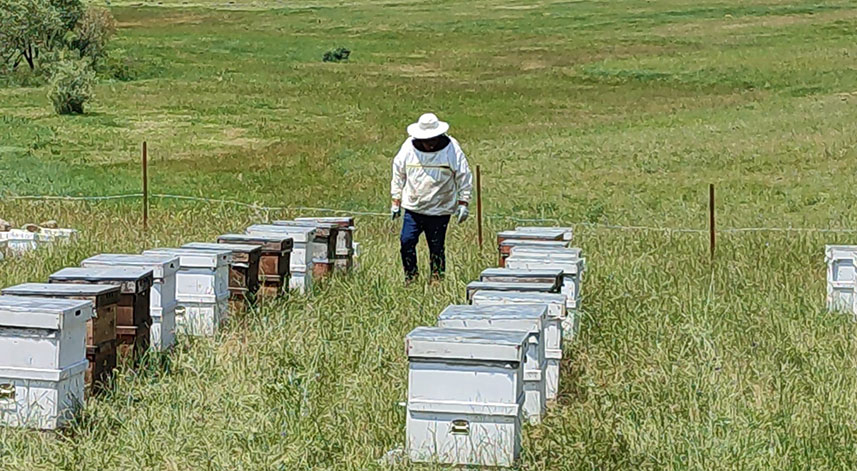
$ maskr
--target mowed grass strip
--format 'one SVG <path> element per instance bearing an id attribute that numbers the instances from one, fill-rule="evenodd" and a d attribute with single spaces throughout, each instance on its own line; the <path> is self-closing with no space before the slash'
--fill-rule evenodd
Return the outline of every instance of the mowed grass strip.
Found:
<path id="1" fill-rule="evenodd" d="M 151 191 L 232 199 L 275 206 L 318 206 L 386 212 L 389 165 L 408 123 L 428 109 L 450 120 L 473 163 L 482 165 L 488 215 L 677 227 L 706 228 L 707 183 L 717 183 L 719 222 L 723 227 L 770 226 L 857 227 L 852 190 L 857 79 L 846 64 L 857 52 L 853 42 L 857 12 L 849 2 L 713 1 L 507 3 L 503 2 L 377 3 L 165 2 L 113 7 L 121 28 L 116 44 L 135 60 L 136 81 L 101 83 L 92 113 L 81 117 L 53 117 L 42 88 L 0 88 L 0 194 L 110 194 L 139 192 L 139 142 L 149 140 Z M 824 243 L 854 243 L 848 234 L 720 234 L 716 264 L 709 265 L 706 235 L 579 229 L 576 240 L 588 257 L 580 338 L 567 348 L 560 402 L 540 427 L 527 427 L 521 469 L 840 469 L 854 467 L 855 375 L 854 327 L 847 317 L 824 312 Z M 360 218 L 357 236 L 365 251 L 354 277 L 323 282 L 309 297 L 293 296 L 239 316 L 214 340 L 184 341 L 166 362 L 154 358 L 138 372 L 121 371 L 112 394 L 89 402 L 79 423 L 59 434 L 0 429 L 0 468 L 14 469 L 380 469 L 377 459 L 403 444 L 407 364 L 401 339 L 414 326 L 431 324 L 444 305 L 463 301 L 464 285 L 495 260 L 490 234 L 515 222 L 491 219 L 487 245 L 475 248 L 475 223 L 451 227 L 449 278 L 441 285 L 401 287 L 396 225 L 382 218 Z M 133 252 L 213 237 L 268 218 L 297 216 L 296 212 L 257 212 L 225 205 L 154 201 L 150 232 L 139 231 L 139 200 L 87 203 L 0 202 L 0 216 L 20 223 L 54 219 L 85 232 L 67 251 L 46 251 L 0 262 L 0 286 L 43 280 L 53 271 L 99 252 Z M 323 51 L 342 45 L 355 51 L 349 64 L 322 64 Z"/>

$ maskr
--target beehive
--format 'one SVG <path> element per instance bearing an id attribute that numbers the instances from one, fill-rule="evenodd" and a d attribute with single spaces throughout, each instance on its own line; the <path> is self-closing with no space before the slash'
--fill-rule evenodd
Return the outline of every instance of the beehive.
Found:
<path id="1" fill-rule="evenodd" d="M 293 247 L 290 267 L 291 277 L 289 283 L 289 289 L 296 290 L 302 293 L 308 292 L 312 285 L 312 277 L 314 265 L 312 258 L 316 228 L 312 226 L 287 226 L 265 225 L 252 225 L 245 230 L 248 235 L 274 235 L 287 236 L 293 239 Z"/>
<path id="2" fill-rule="evenodd" d="M 565 239 L 566 231 L 559 229 L 552 230 L 536 231 L 502 231 L 497 234 L 497 243 L 499 259 L 498 263 L 500 267 L 505 267 L 505 260 L 508 256 L 513 244 L 507 243 L 503 243 L 509 241 L 519 241 L 519 243 L 526 243 L 530 244 L 537 243 L 558 243 L 566 246 L 568 243 Z"/>
<path id="3" fill-rule="evenodd" d="M 197 336 L 213 336 L 223 321 L 228 318 L 229 278 L 229 267 L 232 260 L 232 251 L 222 247 L 209 250 L 178 248 L 160 248 L 144 251 L 143 255 L 165 255 L 178 257 L 179 269 L 176 275 L 176 331 L 186 335 Z"/>
<path id="4" fill-rule="evenodd" d="M 568 310 L 574 310 L 578 308 L 581 290 L 582 274 L 584 269 L 585 259 L 568 256 L 528 255 L 519 255 L 515 254 L 507 259 L 507 267 L 513 269 L 531 270 L 540 269 L 558 269 L 562 270 L 562 282 L 560 292 L 566 295 Z"/>
<path id="5" fill-rule="evenodd" d="M 281 234 L 277 235 L 224 234 L 218 237 L 217 242 L 223 244 L 242 244 L 259 245 L 261 249 L 259 264 L 259 296 L 277 296 L 283 293 L 290 283 L 290 266 L 293 247 L 293 240 L 290 236 Z"/>
<path id="6" fill-rule="evenodd" d="M 93 306 L 93 316 L 86 324 L 86 345 L 89 364 L 85 374 L 87 388 L 91 391 L 98 392 L 111 375 L 116 365 L 116 322 L 117 308 L 120 296 L 120 290 L 118 286 L 108 284 L 44 283 L 28 283 L 3 289 L 0 293 L 4 295 L 74 299 L 90 301 Z"/>
<path id="7" fill-rule="evenodd" d="M 522 416 L 524 399 L 523 378 L 523 365 L 527 356 L 528 332 L 472 329 L 448 329 L 433 327 L 417 327 L 406 336 L 406 350 L 409 361 L 408 394 L 406 426 L 406 447 L 409 458 L 415 462 L 437 462 L 443 464 L 489 466 L 512 466 L 520 454 Z"/>
<path id="8" fill-rule="evenodd" d="M 355 252 L 353 238 L 353 233 L 355 229 L 353 217 L 301 217 L 294 220 L 300 222 L 314 222 L 331 224 L 335 224 L 337 228 L 336 244 L 334 260 L 334 267 L 337 271 L 348 272 L 353 268 Z"/>
<path id="9" fill-rule="evenodd" d="M 545 325 L 545 349 L 546 367 L 545 380 L 546 396 L 549 401 L 557 397 L 560 379 L 560 364 L 563 356 L 562 351 L 562 338 L 567 338 L 571 339 L 576 331 L 577 323 L 573 312 L 567 312 L 565 295 L 552 293 L 534 293 L 507 291 L 478 291 L 472 295 L 473 306 L 498 305 L 543 304 L 547 309 Z"/>
<path id="10" fill-rule="evenodd" d="M 62 426 L 72 417 L 84 399 L 84 375 L 88 364 L 85 347 L 86 323 L 92 316 L 92 305 L 90 301 L 32 297 L 0 296 L 0 425 L 46 429 L 54 429 Z"/>
<path id="11" fill-rule="evenodd" d="M 828 310 L 838 312 L 846 312 L 857 316 L 857 296 L 855 292 L 857 288 L 857 246 L 829 245 L 825 247 L 825 261 L 827 265 L 827 304 Z"/>
<path id="12" fill-rule="evenodd" d="M 491 291 L 513 291 L 534 292 L 559 293 L 559 286 L 555 283 L 537 283 L 493 282 L 473 281 L 466 286 L 466 297 L 468 304 L 471 301 L 473 293 L 480 290 Z"/>
<path id="13" fill-rule="evenodd" d="M 81 267 L 108 267 L 131 266 L 146 268 L 152 270 L 154 280 L 150 296 L 150 313 L 152 320 L 150 331 L 150 348 L 154 351 L 165 351 L 171 349 L 175 343 L 176 274 L 179 268 L 179 261 L 177 257 L 170 255 L 101 254 L 86 259 L 81 263 Z"/>
<path id="14" fill-rule="evenodd" d="M 514 306 L 500 305 L 473 306 L 469 305 L 450 305 L 439 315 L 437 325 L 442 328 L 477 329 L 511 331 L 524 331 L 529 333 L 527 353 L 524 368 L 524 390 L 525 394 L 524 417 L 534 424 L 541 422 L 547 399 L 545 377 L 546 364 L 545 357 L 545 329 L 547 306 L 543 304 L 523 304 Z"/>
<path id="15" fill-rule="evenodd" d="M 152 270 L 138 267 L 99 267 L 95 268 L 65 268 L 49 276 L 49 283 L 104 284 L 118 286 L 120 290 L 120 296 L 116 311 L 116 328 L 117 348 L 119 354 L 133 357 L 149 349 L 150 341 L 150 327 L 152 322 L 150 314 L 150 291 L 154 281 Z"/>
<path id="16" fill-rule="evenodd" d="M 259 262 L 262 251 L 261 245 L 246 244 L 206 243 L 195 242 L 181 246 L 184 248 L 204 250 L 219 249 L 226 249 L 231 251 L 232 259 L 229 269 L 229 288 L 231 300 L 242 303 L 253 300 L 259 287 Z"/>
<path id="17" fill-rule="evenodd" d="M 292 221 L 280 220 L 272 222 L 274 225 L 288 227 L 310 227 L 315 228 L 315 237 L 313 238 L 312 249 L 313 274 L 315 278 L 322 278 L 331 274 L 333 270 L 336 257 L 338 233 L 340 229 L 338 225 L 333 223 L 326 223 L 311 221 Z"/>

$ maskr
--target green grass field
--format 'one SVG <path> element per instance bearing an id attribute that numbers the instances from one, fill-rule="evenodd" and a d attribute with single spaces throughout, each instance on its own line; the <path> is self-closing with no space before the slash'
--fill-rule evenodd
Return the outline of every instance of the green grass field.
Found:
<path id="1" fill-rule="evenodd" d="M 430 325 L 446 304 L 463 301 L 465 284 L 494 263 L 493 231 L 515 226 L 514 218 L 545 218 L 578 225 L 575 241 L 588 258 L 580 336 L 567 348 L 559 401 L 541 426 L 526 428 L 521 469 L 748 470 L 787 469 L 837 470 L 857 467 L 857 329 L 848 317 L 825 312 L 824 244 L 857 242 L 857 235 L 813 232 L 726 232 L 719 234 L 717 262 L 709 264 L 706 233 L 610 229 L 608 224 L 706 229 L 708 182 L 717 184 L 720 227 L 857 228 L 857 193 L 852 188 L 857 140 L 857 6 L 848 1 L 712 0 L 498 2 L 493 0 L 420 2 L 120 1 L 110 6 L 121 27 L 114 44 L 130 58 L 135 81 L 102 81 L 86 116 L 54 116 L 44 88 L 0 87 L 0 217 L 22 223 L 53 218 L 84 233 L 68 251 L 46 251 L 0 262 L 0 287 L 36 280 L 97 252 L 130 251 L 208 239 L 261 220 L 311 211 L 257 210 L 225 204 L 154 199 L 149 233 L 140 231 L 139 199 L 92 202 L 37 202 L 4 198 L 13 195 L 110 195 L 140 192 L 139 147 L 149 141 L 151 192 L 227 199 L 278 207 L 321 207 L 385 213 L 388 208 L 389 166 L 410 122 L 427 110 L 449 121 L 473 164 L 482 166 L 489 242 L 479 251 L 474 222 L 450 228 L 449 276 L 441 285 L 401 287 L 397 225 L 382 217 L 360 217 L 356 237 L 365 250 L 355 275 L 322 282 L 312 294 L 274 302 L 237 318 L 217 339 L 184 341 L 169 359 L 119 373 L 112 394 L 89 401 L 78 423 L 59 434 L 0 429 L 0 470 L 102 469 L 357 470 L 386 468 L 377 459 L 403 445 L 407 366 L 402 337 L 416 325 Z M 322 53 L 342 45 L 354 51 L 349 63 L 321 63 Z"/>

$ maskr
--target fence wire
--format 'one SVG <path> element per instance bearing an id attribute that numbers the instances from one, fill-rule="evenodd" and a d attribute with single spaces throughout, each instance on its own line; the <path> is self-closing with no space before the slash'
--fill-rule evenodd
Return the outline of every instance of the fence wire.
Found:
<path id="1" fill-rule="evenodd" d="M 209 203 L 226 204 L 261 211 L 308 211 L 355 216 L 384 217 L 389 217 L 391 214 L 364 210 L 347 210 L 332 208 L 300 206 L 268 206 L 229 199 L 210 198 L 182 195 L 154 193 L 148 196 L 152 199 L 179 200 Z M 652 231 L 674 233 L 707 234 L 709 229 L 684 228 L 634 225 L 621 225 L 592 222 L 569 222 L 554 218 L 530 218 L 511 215 L 495 215 L 486 215 L 486 219 L 501 220 L 524 223 L 550 223 L 562 226 L 596 228 L 600 229 L 630 231 Z M 104 201 L 143 198 L 143 193 L 126 194 L 102 196 L 62 196 L 40 195 L 12 195 L 1 197 L 5 200 L 55 201 Z M 843 228 L 808 228 L 786 227 L 744 227 L 732 228 L 726 227 L 717 229 L 718 233 L 782 232 L 789 233 L 857 233 L 857 229 Z"/>

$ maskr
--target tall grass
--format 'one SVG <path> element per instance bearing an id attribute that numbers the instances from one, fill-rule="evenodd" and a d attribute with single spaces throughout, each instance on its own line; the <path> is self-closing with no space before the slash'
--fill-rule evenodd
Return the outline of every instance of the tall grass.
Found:
<path id="1" fill-rule="evenodd" d="M 849 70 L 857 13 L 850 2 L 765 1 L 547 2 L 522 5 L 494 1 L 421 3 L 333 2 L 164 2 L 118 2 L 113 9 L 121 27 L 117 45 L 134 58 L 138 81 L 100 83 L 91 114 L 73 118 L 52 116 L 43 88 L 0 88 L 0 194 L 114 194 L 139 192 L 139 143 L 148 139 L 152 192 L 236 199 L 277 207 L 317 206 L 385 212 L 390 159 L 404 136 L 404 126 L 425 110 L 450 120 L 472 163 L 482 165 L 487 214 L 633 225 L 705 228 L 708 182 L 717 183 L 720 226 L 857 227 L 853 181 L 857 78 Z M 579 226 L 575 240 L 588 257 L 580 336 L 566 348 L 559 402 L 540 427 L 527 427 L 521 469 L 846 469 L 855 467 L 855 328 L 849 318 L 824 312 L 824 244 L 854 242 L 854 236 L 818 233 L 720 233 L 716 262 L 709 263 L 705 234 L 660 231 L 621 231 Z M 487 220 L 488 245 L 476 248 L 474 223 L 450 227 L 449 276 L 442 284 L 403 286 L 398 257 L 398 225 L 384 218 L 361 217 L 357 236 L 365 251 L 353 276 L 323 281 L 311 294 L 270 302 L 238 317 L 215 339 L 182 340 L 174 353 L 118 374 L 112 393 L 89 401 L 79 421 L 60 434 L 0 429 L 0 469 L 382 469 L 378 458 L 403 444 L 407 363 L 401 339 L 416 325 L 430 325 L 444 306 L 464 300 L 464 284 L 496 261 L 490 241 L 494 231 L 514 225 L 512 220 Z M 214 237 L 266 219 L 298 215 L 213 204 L 154 200 L 149 232 L 139 230 L 139 201 L 29 202 L 0 199 L 0 216 L 20 224 L 50 219 L 83 230 L 81 240 L 63 250 L 43 251 L 0 262 L 0 287 L 44 278 L 97 252 L 131 252 Z M 322 64 L 321 53 L 340 44 L 354 51 L 348 64 Z"/>

